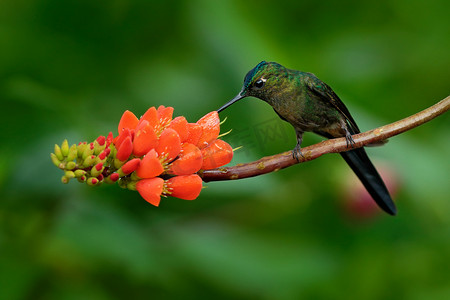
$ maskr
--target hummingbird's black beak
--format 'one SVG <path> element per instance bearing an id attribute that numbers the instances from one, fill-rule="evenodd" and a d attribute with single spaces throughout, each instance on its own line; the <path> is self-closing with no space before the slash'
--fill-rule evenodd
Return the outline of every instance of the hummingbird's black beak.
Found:
<path id="1" fill-rule="evenodd" d="M 234 103 L 241 99 L 245 98 L 247 96 L 242 96 L 243 92 L 241 91 L 238 95 L 224 105 L 222 107 L 217 110 L 217 112 L 220 112 L 226 108 L 230 106 Z"/>

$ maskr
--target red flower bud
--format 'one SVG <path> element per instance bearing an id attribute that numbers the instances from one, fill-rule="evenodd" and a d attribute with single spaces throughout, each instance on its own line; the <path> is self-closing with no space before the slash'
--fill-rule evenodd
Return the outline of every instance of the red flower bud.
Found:
<path id="1" fill-rule="evenodd" d="M 108 177 L 112 180 L 110 181 L 116 182 L 119 178 L 119 174 L 117 173 L 113 173 Z"/>
<path id="2" fill-rule="evenodd" d="M 108 136 L 106 138 L 106 147 L 108 147 L 113 141 L 113 133 L 111 132 L 109 132 Z"/>
<path id="3" fill-rule="evenodd" d="M 137 158 L 134 158 L 127 162 L 121 167 L 121 170 L 125 176 L 135 171 L 139 166 L 141 162 L 141 159 Z"/>
<path id="4" fill-rule="evenodd" d="M 105 144 L 106 140 L 105 136 L 99 136 L 96 140 L 100 146 L 103 146 Z"/>
<path id="5" fill-rule="evenodd" d="M 95 169 L 98 171 L 100 171 L 103 167 L 103 163 L 99 163 L 95 165 Z"/>
<path id="6" fill-rule="evenodd" d="M 101 152 L 98 157 L 99 157 L 100 160 L 103 160 L 110 154 L 111 150 L 110 148 L 107 148 Z"/>
<path id="7" fill-rule="evenodd" d="M 114 142 L 113 142 L 117 150 L 118 149 L 119 149 L 123 141 L 128 137 L 132 137 L 130 129 L 126 128 L 114 139 Z"/>
<path id="8" fill-rule="evenodd" d="M 131 154 L 133 149 L 133 145 L 131 141 L 131 137 L 129 135 L 122 143 L 119 148 L 116 155 L 116 158 L 121 161 L 126 161 L 129 157 Z"/>

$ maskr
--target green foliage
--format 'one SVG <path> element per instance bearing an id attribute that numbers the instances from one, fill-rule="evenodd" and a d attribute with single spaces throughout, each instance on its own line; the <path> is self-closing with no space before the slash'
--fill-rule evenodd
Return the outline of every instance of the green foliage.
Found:
<path id="1" fill-rule="evenodd" d="M 124 109 L 143 114 L 149 106 L 164 104 L 192 121 L 221 106 L 240 90 L 245 73 L 262 60 L 275 61 L 294 69 L 312 72 L 331 86 L 345 102 L 363 131 L 403 118 L 429 106 L 448 95 L 450 34 L 449 1 L 276 1 L 154 1 L 4 0 L 0 1 L 0 97 L 3 107 L 0 114 L 2 124 L 0 154 L 0 299 L 131 299 L 135 298 L 296 299 L 448 299 L 450 275 L 449 166 L 448 159 L 449 139 L 448 115 L 393 139 L 384 147 L 367 149 L 375 164 L 388 166 L 397 180 L 395 197 L 400 214 L 395 218 L 383 215 L 361 221 L 345 213 L 345 184 L 353 179 L 338 155 L 331 155 L 266 176 L 239 181 L 210 183 L 195 202 L 168 198 L 158 209 L 145 202 L 138 194 L 112 185 L 95 188 L 77 184 L 60 184 L 60 173 L 48 158 L 55 142 L 89 140 L 115 129 Z M 229 118 L 221 131 L 234 130 L 224 139 L 243 148 L 236 153 L 235 162 L 242 162 L 294 148 L 294 131 L 276 118 L 268 104 L 247 98 L 220 114 Z M 320 139 L 306 135 L 305 146 Z"/>

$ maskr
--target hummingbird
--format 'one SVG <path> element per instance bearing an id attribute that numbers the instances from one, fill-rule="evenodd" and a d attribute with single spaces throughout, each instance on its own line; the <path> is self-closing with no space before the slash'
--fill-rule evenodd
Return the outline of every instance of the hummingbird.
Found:
<path id="1" fill-rule="evenodd" d="M 280 118 L 289 123 L 295 128 L 297 143 L 293 151 L 294 158 L 302 157 L 301 148 L 302 140 L 304 132 L 312 132 L 329 139 L 345 137 L 347 142 L 347 148 L 352 148 L 354 142 L 351 135 L 360 133 L 358 126 L 345 105 L 329 86 L 311 73 L 288 69 L 278 63 L 262 61 L 246 74 L 242 88 L 238 95 L 222 106 L 216 111 L 220 112 L 243 98 L 251 96 L 264 101 L 271 105 Z M 340 154 L 360 180 L 379 207 L 390 215 L 396 215 L 397 210 L 383 181 L 363 148 L 354 148 Z"/>

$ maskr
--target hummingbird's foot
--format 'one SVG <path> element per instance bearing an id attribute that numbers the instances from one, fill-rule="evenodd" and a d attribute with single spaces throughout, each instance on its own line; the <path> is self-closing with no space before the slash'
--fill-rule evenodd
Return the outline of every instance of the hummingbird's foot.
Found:
<path id="1" fill-rule="evenodd" d="M 294 150 L 292 150 L 292 157 L 296 159 L 298 161 L 300 161 L 299 156 L 300 158 L 300 156 L 304 158 L 303 153 L 302 155 L 302 150 L 301 146 L 303 139 L 303 132 L 296 131 L 297 139 L 297 146 L 296 144 Z"/>
<path id="2" fill-rule="evenodd" d="M 298 162 L 300 161 L 299 157 L 300 155 L 303 159 L 304 158 L 303 154 L 302 154 L 300 146 L 297 143 L 297 146 L 293 149 L 292 153 L 294 160 L 295 158 Z"/>
<path id="3" fill-rule="evenodd" d="M 355 143 L 350 132 L 346 129 L 345 128 L 346 133 L 346 137 L 345 135 L 346 140 L 346 144 L 347 148 L 353 148 L 353 146 Z"/>
<path id="4" fill-rule="evenodd" d="M 294 158 L 298 161 L 299 161 L 299 157 L 300 155 L 303 159 L 304 157 L 301 151 L 301 147 L 303 132 L 301 132 L 297 131 L 296 134 L 297 139 L 297 143 L 295 147 L 292 152 L 293 158 Z"/>

